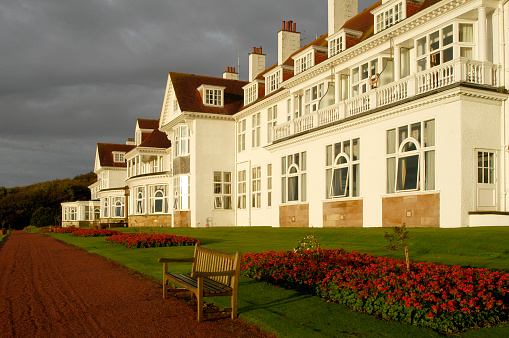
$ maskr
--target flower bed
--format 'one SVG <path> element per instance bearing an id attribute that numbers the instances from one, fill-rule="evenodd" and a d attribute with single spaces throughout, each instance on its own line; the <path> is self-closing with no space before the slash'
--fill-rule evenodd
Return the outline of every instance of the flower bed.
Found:
<path id="1" fill-rule="evenodd" d="M 53 232 L 58 233 L 71 233 L 76 230 L 77 230 L 77 228 L 71 227 L 66 227 L 64 228 L 53 228 Z"/>
<path id="2" fill-rule="evenodd" d="M 129 248 L 145 248 L 154 247 L 177 246 L 191 246 L 197 243 L 201 244 L 201 241 L 188 236 L 179 236 L 171 234 L 149 234 L 147 233 L 135 234 L 129 233 L 131 234 L 122 234 L 111 236 L 105 240 L 111 243 L 121 244 Z"/>
<path id="3" fill-rule="evenodd" d="M 307 250 L 300 254 L 290 251 L 254 253 L 244 254 L 242 269 L 245 276 L 277 285 L 307 292 L 347 305 L 356 310 L 388 319 L 399 321 L 418 326 L 424 326 L 443 333 L 454 333 L 470 328 L 493 325 L 507 320 L 509 315 L 509 274 L 480 268 L 462 268 L 458 266 L 451 267 L 429 263 L 411 263 L 411 270 L 407 273 L 405 261 L 342 250 Z"/>
<path id="4" fill-rule="evenodd" d="M 116 230 L 106 229 L 74 229 L 74 231 L 72 231 L 72 235 L 76 236 L 85 237 L 109 236 L 122 234 L 122 233 Z"/>

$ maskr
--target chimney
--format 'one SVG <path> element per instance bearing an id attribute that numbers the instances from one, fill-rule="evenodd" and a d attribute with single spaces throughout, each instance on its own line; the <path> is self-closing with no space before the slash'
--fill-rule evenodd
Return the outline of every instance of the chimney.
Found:
<path id="1" fill-rule="evenodd" d="M 338 31 L 347 21 L 353 17 L 358 14 L 358 0 L 328 0 L 328 35 L 329 37 Z"/>
<path id="2" fill-rule="evenodd" d="M 226 71 L 224 72 L 223 73 L 223 79 L 235 80 L 239 80 L 239 74 L 237 73 L 236 72 L 234 67 L 226 67 Z"/>
<path id="3" fill-rule="evenodd" d="M 135 145 L 135 143 L 134 138 L 128 138 L 126 142 L 126 145 Z"/>
<path id="4" fill-rule="evenodd" d="M 249 82 L 253 81 L 259 74 L 265 70 L 266 64 L 266 55 L 262 53 L 262 47 L 256 48 L 258 47 L 253 47 L 253 51 L 249 55 Z"/>
<path id="5" fill-rule="evenodd" d="M 291 54 L 298 50 L 300 47 L 300 33 L 296 31 L 296 24 L 292 21 L 284 22 L 283 20 L 282 25 L 282 29 L 278 33 L 278 65 L 282 64 L 289 58 Z"/>

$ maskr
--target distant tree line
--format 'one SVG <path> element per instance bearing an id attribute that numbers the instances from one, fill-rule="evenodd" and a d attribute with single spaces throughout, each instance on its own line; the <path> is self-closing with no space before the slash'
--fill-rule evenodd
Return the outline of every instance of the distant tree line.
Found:
<path id="1" fill-rule="evenodd" d="M 87 187 L 96 181 L 96 175 L 92 172 L 86 174 L 77 176 L 73 179 L 54 180 L 23 187 L 18 187 L 10 188 L 0 187 L 0 228 L 21 229 L 30 225 L 38 227 L 60 225 L 61 221 L 61 207 L 60 203 L 70 201 L 87 200 L 91 199 L 90 191 Z"/>

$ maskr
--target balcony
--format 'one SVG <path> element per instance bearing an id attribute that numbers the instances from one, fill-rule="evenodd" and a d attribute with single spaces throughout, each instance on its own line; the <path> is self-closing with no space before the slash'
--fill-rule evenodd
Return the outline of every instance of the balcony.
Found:
<path id="1" fill-rule="evenodd" d="M 500 80 L 501 66 L 486 62 L 476 61 L 463 58 L 459 58 L 389 84 L 360 95 L 321 109 L 315 112 L 274 127 L 274 142 L 318 127 L 323 126 L 378 108 L 385 106 L 460 82 L 465 82 L 496 87 L 501 86 Z"/>

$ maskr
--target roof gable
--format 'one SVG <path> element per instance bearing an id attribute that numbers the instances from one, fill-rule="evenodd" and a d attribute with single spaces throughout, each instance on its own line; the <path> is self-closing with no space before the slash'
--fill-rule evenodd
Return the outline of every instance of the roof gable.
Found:
<path id="1" fill-rule="evenodd" d="M 128 165 L 124 162 L 120 163 L 118 162 L 114 162 L 113 157 L 113 152 L 121 152 L 126 153 L 135 148 L 135 145 L 116 144 L 102 143 L 97 143 L 97 152 L 99 160 L 100 167 L 125 167 Z"/>
<path id="2" fill-rule="evenodd" d="M 156 129 L 139 145 L 139 147 L 152 148 L 159 148 L 166 149 L 170 147 L 171 143 L 166 134 Z"/>
<path id="3" fill-rule="evenodd" d="M 245 81 L 242 81 L 189 74 L 177 73 L 169 72 L 169 78 L 172 83 L 174 92 L 179 104 L 181 111 L 197 112 L 226 115 L 233 115 L 243 106 L 243 91 L 242 87 L 249 83 Z M 203 99 L 198 90 L 201 85 L 207 85 L 221 87 L 225 87 L 224 92 L 224 107 L 207 106 L 203 104 Z"/>

